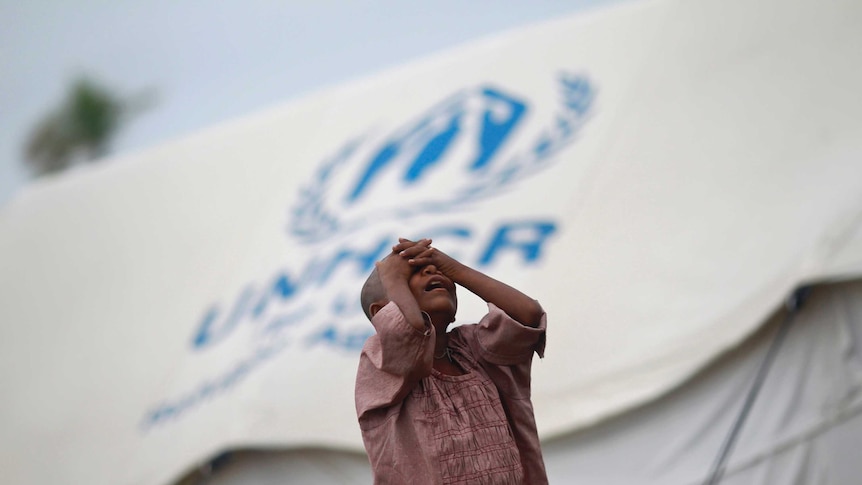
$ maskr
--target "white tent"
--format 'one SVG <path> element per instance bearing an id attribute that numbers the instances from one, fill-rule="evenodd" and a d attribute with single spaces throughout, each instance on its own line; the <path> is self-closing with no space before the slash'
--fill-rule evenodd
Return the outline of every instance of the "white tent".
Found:
<path id="1" fill-rule="evenodd" d="M 862 281 L 815 286 L 788 327 L 773 360 L 722 476 L 722 484 L 853 484 L 858 482 L 858 452 L 862 434 Z M 787 311 L 782 308 L 757 333 L 666 395 L 639 408 L 592 427 L 546 441 L 543 446 L 550 483 L 641 484 L 703 484 L 712 468 L 722 443 L 743 408 L 743 401 L 787 317 Z M 222 457 L 214 465 L 191 474 L 197 482 L 212 485 L 306 483 L 364 484 L 372 481 L 365 455 L 321 450 L 241 450 Z"/>
<path id="2" fill-rule="evenodd" d="M 0 463 L 12 483 L 169 484 L 225 450 L 298 450 L 237 453 L 211 479 L 215 484 L 272 480 L 288 468 L 298 481 L 367 482 L 352 397 L 358 349 L 371 330 L 358 307 L 358 288 L 370 268 L 398 235 L 435 237 L 435 245 L 539 299 L 549 314 L 548 357 L 534 364 L 533 399 L 552 480 L 612 483 L 699 483 L 734 418 L 768 337 L 768 319 L 799 284 L 856 279 L 862 272 L 862 120 L 861 5 L 851 1 L 654 0 L 516 31 L 318 94 L 190 137 L 31 187 L 0 211 L 0 382 L 4 389 Z M 854 462 L 839 452 L 859 442 L 858 284 L 817 287 L 784 345 L 729 461 L 727 483 L 846 482 Z M 462 293 L 458 323 L 476 319 L 483 306 Z"/>

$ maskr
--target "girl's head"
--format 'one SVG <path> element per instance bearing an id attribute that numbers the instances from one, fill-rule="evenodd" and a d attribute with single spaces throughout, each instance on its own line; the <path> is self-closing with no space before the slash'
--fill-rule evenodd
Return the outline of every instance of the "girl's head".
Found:
<path id="1" fill-rule="evenodd" d="M 378 309 L 378 305 L 381 307 L 388 303 L 385 292 L 378 274 L 377 268 L 375 267 L 365 282 L 361 290 L 360 301 L 364 312 L 370 321 Z M 372 312 L 372 306 L 376 307 Z"/>
<path id="2" fill-rule="evenodd" d="M 420 309 L 430 315 L 433 321 L 447 324 L 454 321 L 457 308 L 457 298 L 455 284 L 447 277 L 438 271 L 434 265 L 426 265 L 415 270 L 408 280 L 408 285 Z M 376 268 L 371 273 L 362 288 L 360 298 L 362 308 L 369 320 L 373 317 L 375 313 L 389 302 Z"/>

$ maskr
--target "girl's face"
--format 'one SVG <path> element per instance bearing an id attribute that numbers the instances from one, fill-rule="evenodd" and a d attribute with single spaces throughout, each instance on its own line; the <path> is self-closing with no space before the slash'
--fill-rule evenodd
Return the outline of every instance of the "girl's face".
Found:
<path id="1" fill-rule="evenodd" d="M 455 284 L 448 278 L 438 271 L 436 267 L 432 264 L 417 269 L 410 277 L 408 284 L 421 310 L 431 315 L 437 314 L 450 316 L 447 323 L 453 321 L 457 310 L 457 300 Z"/>

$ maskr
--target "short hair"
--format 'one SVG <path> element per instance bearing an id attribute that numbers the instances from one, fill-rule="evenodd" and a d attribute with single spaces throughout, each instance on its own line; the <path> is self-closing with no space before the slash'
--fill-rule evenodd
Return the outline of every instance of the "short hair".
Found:
<path id="1" fill-rule="evenodd" d="M 372 316 L 370 312 L 370 306 L 374 303 L 380 302 L 386 299 L 386 294 L 381 281 L 376 266 L 366 280 L 362 288 L 360 296 L 360 301 L 363 310 L 368 319 L 371 320 Z"/>

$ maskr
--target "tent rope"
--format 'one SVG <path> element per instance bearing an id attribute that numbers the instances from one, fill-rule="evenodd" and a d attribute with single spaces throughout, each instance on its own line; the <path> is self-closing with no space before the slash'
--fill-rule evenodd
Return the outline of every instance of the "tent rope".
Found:
<path id="1" fill-rule="evenodd" d="M 800 287 L 790 294 L 785 302 L 786 314 L 757 372 L 741 409 L 721 447 L 706 481 L 703 485 L 717 485 L 723 476 L 726 466 L 726 462 L 730 455 L 731 451 L 763 384 L 774 359 L 794 320 L 810 291 L 810 287 Z"/>

